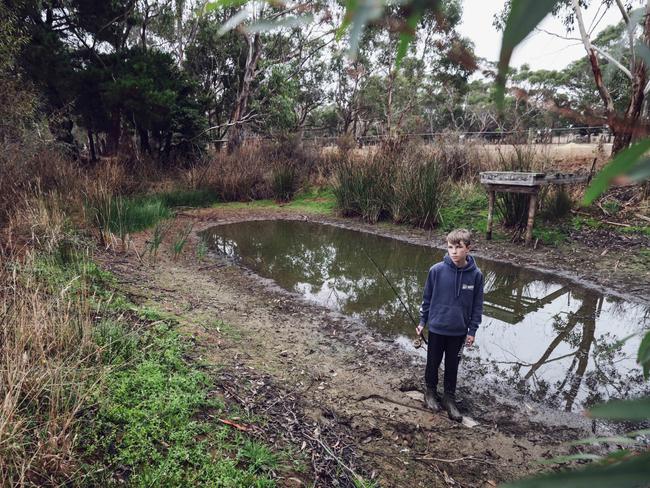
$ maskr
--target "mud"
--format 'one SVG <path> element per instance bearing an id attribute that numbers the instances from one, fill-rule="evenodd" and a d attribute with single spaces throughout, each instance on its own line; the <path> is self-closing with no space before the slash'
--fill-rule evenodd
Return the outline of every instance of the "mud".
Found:
<path id="1" fill-rule="evenodd" d="M 574 452 L 585 448 L 566 445 L 566 441 L 591 435 L 607 435 L 607 429 L 579 415 L 554 412 L 501 392 L 477 378 L 459 376 L 460 411 L 478 423 L 471 428 L 425 410 L 422 401 L 424 360 L 400 346 L 372 335 L 363 324 L 330 310 L 312 304 L 225 260 L 198 260 L 195 254 L 196 236 L 181 258 L 175 261 L 162 252 L 155 266 L 142 256 L 147 235 L 134 236 L 134 251 L 117 257 L 106 252 L 101 259 L 119 277 L 125 290 L 142 302 L 153 304 L 179 317 L 184 332 L 194 340 L 192 360 L 218 366 L 218 373 L 214 373 L 215 393 L 265 420 L 255 434 L 282 449 L 288 449 L 310 466 L 305 473 L 278 473 L 279 486 L 352 486 L 355 473 L 376 481 L 379 486 L 491 486 L 545 469 L 534 461 Z M 607 291 L 638 300 L 647 295 L 649 277 L 635 277 L 635 287 L 593 264 L 571 265 L 578 255 L 590 261 L 596 253 L 583 249 L 566 256 L 553 249 L 526 250 L 520 246 L 478 241 L 476 254 L 548 270 L 550 263 L 555 271 Z M 308 219 L 397 238 L 418 244 L 440 243 L 439 237 L 420 230 L 403 229 L 392 226 L 371 226 L 344 219 L 313 217 L 280 211 L 204 210 L 181 213 L 175 221 L 179 228 L 193 221 L 195 233 L 218 223 L 278 217 Z"/>

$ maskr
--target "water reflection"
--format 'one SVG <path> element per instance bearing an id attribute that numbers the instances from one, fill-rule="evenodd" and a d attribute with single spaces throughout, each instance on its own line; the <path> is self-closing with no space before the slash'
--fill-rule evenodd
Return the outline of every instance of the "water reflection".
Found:
<path id="1" fill-rule="evenodd" d="M 477 335 L 478 347 L 467 353 L 465 370 L 469 374 L 483 374 L 508 383 L 540 400 L 566 410 L 611 397 L 624 397 L 642 394 L 644 387 L 641 372 L 634 362 L 640 338 L 637 336 L 625 342 L 620 340 L 648 326 L 648 310 L 642 306 L 599 294 L 576 284 L 526 269 L 478 259 L 478 264 L 485 276 L 485 301 L 483 323 Z M 428 268 L 443 257 L 442 251 L 357 232 L 312 223 L 289 221 L 264 221 L 224 225 L 206 231 L 203 236 L 211 249 L 232 257 L 263 276 L 271 278 L 285 289 L 301 293 L 311 300 L 360 318 L 385 336 L 411 335 L 412 324 L 397 298 L 365 254 L 371 253 L 415 315 L 418 308 Z"/>

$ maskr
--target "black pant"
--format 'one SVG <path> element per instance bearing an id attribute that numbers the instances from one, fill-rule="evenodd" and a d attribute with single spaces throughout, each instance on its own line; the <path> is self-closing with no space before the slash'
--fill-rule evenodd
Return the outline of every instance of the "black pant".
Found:
<path id="1" fill-rule="evenodd" d="M 445 360 L 444 369 L 444 394 L 451 396 L 455 396 L 458 368 L 466 336 L 447 336 L 429 332 L 428 336 L 427 357 L 427 361 L 425 373 L 425 379 L 427 386 L 431 388 L 435 391 L 438 383 L 438 372 L 443 356 Z"/>

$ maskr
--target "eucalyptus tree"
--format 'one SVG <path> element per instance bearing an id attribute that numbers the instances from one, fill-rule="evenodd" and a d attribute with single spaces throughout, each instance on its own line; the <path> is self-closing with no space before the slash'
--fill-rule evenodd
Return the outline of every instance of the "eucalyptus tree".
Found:
<path id="1" fill-rule="evenodd" d="M 588 66 L 602 111 L 603 120 L 610 128 L 614 136 L 612 154 L 616 154 L 629 145 L 646 123 L 639 124 L 645 99 L 650 91 L 650 80 L 647 75 L 650 59 L 650 1 L 596 0 L 560 0 L 555 2 L 551 10 L 553 14 L 563 19 L 568 31 L 577 31 L 578 37 L 564 36 L 567 40 L 580 41 L 584 47 L 587 56 L 584 61 L 574 67 Z M 585 24 L 583 12 L 589 5 L 598 3 L 601 9 L 616 9 L 621 15 L 620 25 L 604 30 L 594 39 Z M 575 117 L 589 124 L 597 123 L 597 115 L 577 112 Z M 503 25 L 501 21 L 508 15 L 512 2 L 508 1 L 501 18 L 496 20 L 496 25 Z"/>

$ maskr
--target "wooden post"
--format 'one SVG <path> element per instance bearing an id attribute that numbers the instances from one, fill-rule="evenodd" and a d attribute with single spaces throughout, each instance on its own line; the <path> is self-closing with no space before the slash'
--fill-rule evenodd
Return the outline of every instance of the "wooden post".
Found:
<path id="1" fill-rule="evenodd" d="M 532 232 L 533 228 L 537 202 L 537 191 L 530 193 L 529 201 L 528 218 L 525 237 L 525 245 L 530 245 L 532 238 Z"/>
<path id="2" fill-rule="evenodd" d="M 488 210 L 487 223 L 486 236 L 486 240 L 492 240 L 493 215 L 495 200 L 495 191 L 489 188 L 488 189 Z"/>

